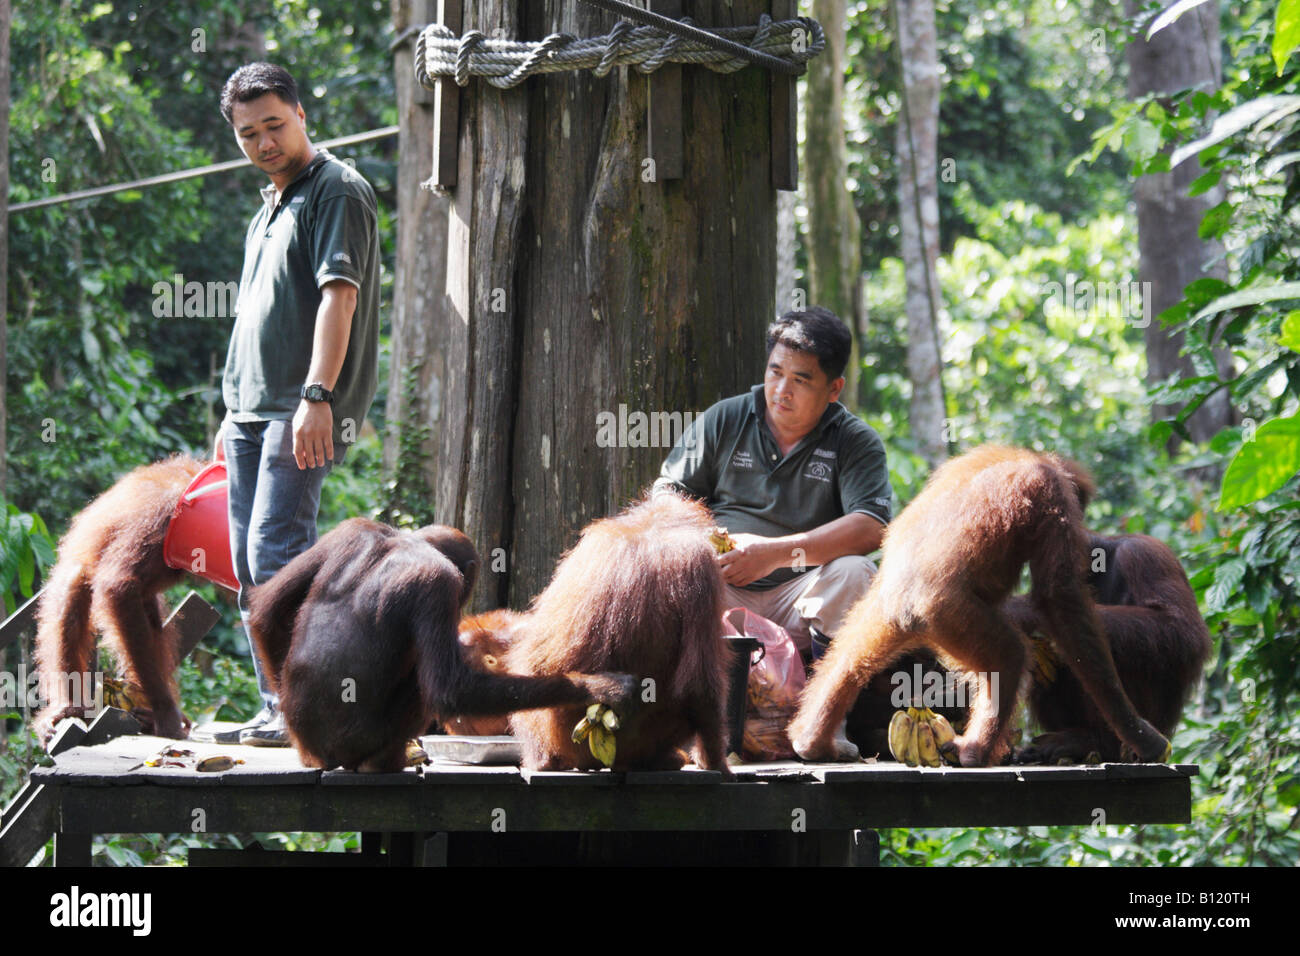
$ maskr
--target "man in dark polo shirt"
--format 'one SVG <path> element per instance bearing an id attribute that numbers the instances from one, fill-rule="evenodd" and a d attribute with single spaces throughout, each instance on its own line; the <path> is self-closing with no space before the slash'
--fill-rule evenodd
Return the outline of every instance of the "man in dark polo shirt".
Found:
<path id="1" fill-rule="evenodd" d="M 851 348 L 850 333 L 842 321 L 826 308 L 812 307 L 806 311 L 786 313 L 768 328 L 768 356 L 764 385 L 711 406 L 686 430 L 664 464 L 655 490 L 674 487 L 703 500 L 734 542 L 734 550 L 719 557 L 731 604 L 744 606 L 785 627 L 802 650 L 816 649 L 837 632 L 848 609 L 865 591 L 875 570 L 865 555 L 878 548 L 891 515 L 892 496 L 883 444 L 876 432 L 837 402 Z"/>
<path id="2" fill-rule="evenodd" d="M 323 479 L 357 435 L 374 394 L 377 380 L 379 260 L 376 201 L 372 188 L 354 169 L 312 146 L 293 78 L 282 67 L 256 62 L 233 72 L 221 94 L 221 111 L 247 158 L 272 180 L 261 192 L 262 204 L 249 226 L 234 326 L 223 381 L 223 396 L 228 412 L 221 433 L 228 465 L 229 518 L 234 566 L 241 585 L 239 604 L 247 628 L 247 594 L 316 541 L 316 521 Z M 287 745 L 276 698 L 253 651 L 264 708 L 248 726 L 217 736 L 223 742 Z"/>

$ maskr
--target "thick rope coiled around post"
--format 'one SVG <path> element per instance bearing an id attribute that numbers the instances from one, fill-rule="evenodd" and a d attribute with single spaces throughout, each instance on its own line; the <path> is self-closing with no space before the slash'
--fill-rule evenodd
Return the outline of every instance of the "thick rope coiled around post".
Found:
<path id="1" fill-rule="evenodd" d="M 647 75 L 667 63 L 698 64 L 720 73 L 731 73 L 750 65 L 748 61 L 695 40 L 685 39 L 655 27 L 633 25 L 621 19 L 606 36 L 582 39 L 565 34 L 552 34 L 538 42 L 522 42 L 490 38 L 472 29 L 459 38 L 442 24 L 430 24 L 419 33 L 415 54 L 416 79 L 427 88 L 432 88 L 440 77 L 453 77 L 459 86 L 466 86 L 473 75 L 481 78 L 493 86 L 504 89 L 516 86 L 532 75 L 589 69 L 597 76 L 606 76 L 615 66 L 630 65 Z M 756 26 L 716 28 L 713 33 L 800 68 L 825 49 L 825 39 L 820 23 L 810 18 L 774 21 L 764 13 Z"/>

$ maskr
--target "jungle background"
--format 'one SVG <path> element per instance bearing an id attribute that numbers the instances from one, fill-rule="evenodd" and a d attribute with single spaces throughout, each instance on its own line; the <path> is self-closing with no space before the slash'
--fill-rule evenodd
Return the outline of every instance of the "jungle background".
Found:
<path id="1" fill-rule="evenodd" d="M 781 205 L 787 224 L 790 287 L 854 320 L 860 351 L 851 404 L 885 439 L 898 508 L 915 496 L 937 459 L 989 441 L 1060 451 L 1091 468 L 1101 490 L 1088 521 L 1099 532 L 1145 532 L 1169 543 L 1182 559 L 1214 637 L 1214 652 L 1173 744 L 1177 761 L 1199 763 L 1189 826 L 883 831 L 886 864 L 1291 865 L 1300 861 L 1300 732 L 1294 727 L 1300 671 L 1300 499 L 1300 264 L 1296 232 L 1300 140 L 1300 2 L 1176 3 L 821 0 L 800 5 L 844 45 L 800 83 L 802 190 Z M 249 168 L 9 214 L 4 331 L 0 578 L 8 613 L 33 594 L 71 517 L 126 470 L 179 450 L 206 455 L 221 417 L 220 377 L 233 316 L 218 308 L 160 317 L 155 283 L 238 281 L 244 232 L 265 177 Z M 9 29 L 8 195 L 10 204 L 240 157 L 216 101 L 228 73 L 254 57 L 279 61 L 296 76 L 313 141 L 397 124 L 399 83 L 390 46 L 411 15 L 407 3 L 372 0 L 327 11 L 300 0 L 276 0 L 253 11 L 233 0 L 122 3 L 63 0 L 0 10 Z M 361 441 L 325 485 L 320 529 L 357 514 L 408 526 L 435 520 L 436 420 L 421 414 L 411 367 L 391 368 L 388 336 L 381 350 L 381 386 Z M 235 720 L 256 710 L 251 670 L 233 602 L 206 586 L 223 622 L 182 669 L 186 714 Z M 1195 245 L 1158 237 L 1191 273 L 1158 309 L 1127 291 L 1161 278 L 1143 270 L 1140 210 L 1156 184 L 1198 198 Z M 1169 89 L 1135 83 L 1147 69 L 1133 54 L 1166 6 L 1182 15 L 1161 31 L 1219 55 L 1218 71 Z M 333 151 L 356 162 L 379 196 L 386 322 L 398 273 L 397 137 Z M 0 803 L 10 798 L 38 757 L 18 704 L 0 701 Z M 118 864 L 176 862 L 193 835 L 100 838 L 94 852 Z M 356 839 L 252 833 L 221 838 L 222 845 L 351 846 Z M 1185 355 L 1155 355 L 1162 342 L 1177 328 Z M 0 670 L 16 673 L 27 652 L 9 647 Z M 905 209 L 916 201 L 922 233 L 909 237 Z M 925 196 L 936 202 L 937 230 L 926 231 Z M 928 330 L 937 361 L 921 364 Z M 1169 170 L 1201 163 L 1188 182 Z"/>

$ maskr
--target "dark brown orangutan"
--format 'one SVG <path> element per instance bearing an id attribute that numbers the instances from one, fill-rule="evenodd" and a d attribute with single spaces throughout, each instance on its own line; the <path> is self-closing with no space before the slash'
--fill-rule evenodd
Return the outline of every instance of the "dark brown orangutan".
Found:
<path id="1" fill-rule="evenodd" d="M 1198 609 L 1195 596 L 1175 554 L 1163 543 L 1146 535 L 1130 534 L 1110 537 L 1089 535 L 1090 582 L 1098 605 L 1097 610 L 1120 681 L 1139 714 L 1168 737 L 1178 724 L 1187 695 L 1199 678 L 1210 649 L 1210 635 Z M 1074 673 L 1036 636 L 1036 653 L 1046 658 L 1035 670 L 1028 697 L 1030 710 L 1045 733 L 1014 754 L 1016 763 L 1083 761 L 1094 753 L 1107 762 L 1121 759 L 1122 743 L 1079 683 Z M 1007 615 L 1024 634 L 1034 635 L 1044 628 L 1030 598 L 1015 597 L 1006 603 Z"/>
<path id="2" fill-rule="evenodd" d="M 725 719 L 730 651 L 721 635 L 724 585 L 709 535 L 714 522 L 704 505 L 673 494 L 661 494 L 638 503 L 617 516 L 592 522 L 558 566 L 551 582 L 525 614 L 508 616 L 495 631 L 507 647 L 506 662 L 511 672 L 545 675 L 571 671 L 618 670 L 641 678 L 641 709 L 629 715 L 616 707 L 622 723 L 617 733 L 614 769 L 681 769 L 685 748 L 698 766 L 731 776 L 725 761 L 727 732 Z M 571 733 L 585 711 L 581 705 L 513 713 L 509 724 L 522 746 L 524 767 L 548 770 L 600 768 L 586 744 L 574 744 Z"/>
<path id="3" fill-rule="evenodd" d="M 856 759 L 856 747 L 835 744 L 833 735 L 864 684 L 901 655 L 917 647 L 930 647 L 952 668 L 997 679 L 997 694 L 977 693 L 965 732 L 950 744 L 963 767 L 1000 763 L 1010 749 L 1008 741 L 1028 644 L 1002 607 L 1027 563 L 1033 581 L 1030 599 L 1053 643 L 1105 720 L 1140 761 L 1163 761 L 1169 754 L 1169 740 L 1138 714 L 1122 688 L 1087 587 L 1087 532 L 1082 523 L 1082 508 L 1094 490 L 1090 479 L 1078 465 L 1056 456 L 1000 446 L 984 446 L 942 465 L 885 534 L 880 570 L 863 599 L 854 607 L 810 682 L 789 732 L 795 749 L 805 760 Z"/>
<path id="4" fill-rule="evenodd" d="M 186 737 L 190 725 L 179 709 L 173 678 L 177 665 L 177 633 L 162 627 L 168 611 L 160 593 L 177 583 L 185 573 L 165 565 L 163 543 L 167 528 L 178 502 L 191 480 L 207 463 L 179 455 L 129 472 L 76 516 L 59 544 L 58 558 L 39 603 L 36 657 L 43 706 L 35 727 L 42 742 L 48 742 L 58 721 L 69 716 L 87 717 L 93 713 L 93 702 L 84 699 L 95 667 L 95 633 L 101 631 L 126 680 L 140 687 L 148 701 L 148 709 L 133 711 L 146 733 L 175 738 Z"/>
<path id="5" fill-rule="evenodd" d="M 265 670 L 279 694 L 288 733 L 306 766 L 378 772 L 402 770 L 407 740 L 428 728 L 436 714 L 488 715 L 558 704 L 600 702 L 622 710 L 631 707 L 638 687 L 627 674 L 557 674 L 541 677 L 483 673 L 466 665 L 457 637 L 457 625 L 478 573 L 479 558 L 465 535 L 452 528 L 436 525 L 408 533 L 359 517 L 341 523 L 250 595 L 250 629 Z"/>

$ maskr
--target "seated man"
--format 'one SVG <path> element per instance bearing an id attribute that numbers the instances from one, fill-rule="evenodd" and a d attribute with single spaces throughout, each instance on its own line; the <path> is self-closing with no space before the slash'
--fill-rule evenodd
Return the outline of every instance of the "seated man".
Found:
<path id="1" fill-rule="evenodd" d="M 785 627 L 801 650 L 818 657 L 854 602 L 864 594 L 875 569 L 865 556 L 879 547 L 890 515 L 892 497 L 883 444 L 877 433 L 836 401 L 845 383 L 843 372 L 850 355 L 851 335 L 844 323 L 828 309 L 816 307 L 785 314 L 768 328 L 765 382 L 747 393 L 716 403 L 692 422 L 666 460 L 654 489 L 675 488 L 703 500 L 733 540 L 734 550 L 719 556 L 731 606 L 741 605 Z"/>

